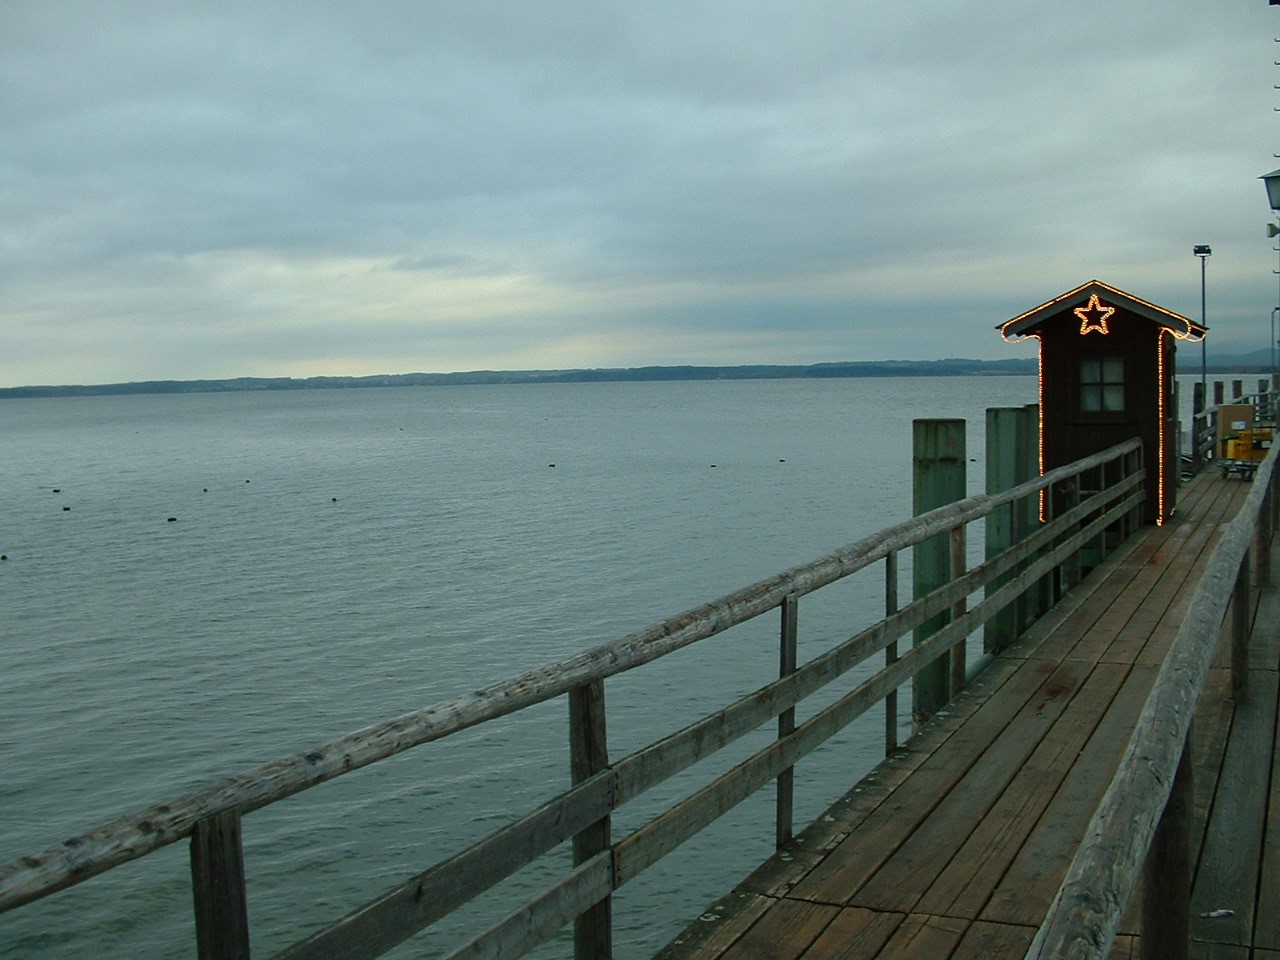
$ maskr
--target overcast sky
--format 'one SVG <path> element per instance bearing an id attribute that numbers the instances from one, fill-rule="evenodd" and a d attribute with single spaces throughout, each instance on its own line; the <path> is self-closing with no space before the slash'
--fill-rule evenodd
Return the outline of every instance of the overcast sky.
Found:
<path id="1" fill-rule="evenodd" d="M 0 18 L 0 386 L 148 379 L 619 366 L 1032 356 L 1033 347 L 1004 344 L 994 325 L 1094 277 L 1199 320 L 1201 272 L 1191 246 L 1208 242 L 1209 355 L 1266 348 L 1278 289 L 1262 174 L 1280 166 L 1280 11 L 1263 0 L 1143 0 L 846 2 L 489 2 L 5 2 Z"/>

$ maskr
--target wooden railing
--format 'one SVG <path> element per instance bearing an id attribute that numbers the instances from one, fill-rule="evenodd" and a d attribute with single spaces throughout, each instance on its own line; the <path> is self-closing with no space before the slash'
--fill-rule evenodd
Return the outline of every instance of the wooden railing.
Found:
<path id="1" fill-rule="evenodd" d="M 1260 466 L 1251 491 L 1236 517 L 1227 525 L 1190 600 L 1190 607 L 1139 717 L 1119 767 L 1099 805 L 1048 914 L 1026 956 L 1027 960 L 1107 958 L 1128 902 L 1139 881 L 1144 884 L 1141 942 L 1142 957 L 1175 960 L 1188 957 L 1190 872 L 1188 839 L 1193 802 L 1190 772 L 1192 763 L 1191 724 L 1230 607 L 1233 613 L 1230 624 L 1232 697 L 1238 704 L 1247 698 L 1248 655 L 1255 587 L 1270 580 L 1270 548 L 1277 521 L 1277 451 L 1274 447 Z"/>
<path id="2" fill-rule="evenodd" d="M 40 853 L 0 866 L 0 911 L 11 910 L 189 837 L 198 951 L 201 958 L 248 958 L 249 928 L 241 832 L 244 815 L 344 774 L 482 723 L 563 696 L 568 702 L 572 786 L 481 841 L 388 890 L 355 911 L 281 952 L 279 958 L 376 957 L 564 843 L 572 842 L 574 866 L 500 922 L 449 954 L 472 957 L 521 955 L 573 920 L 578 958 L 611 956 L 611 894 L 762 786 L 776 781 L 778 845 L 792 835 L 792 769 L 796 762 L 865 712 L 884 701 L 887 730 L 896 730 L 896 691 L 924 667 L 951 655 L 953 684 L 964 683 L 964 663 L 953 658 L 968 637 L 1033 588 L 1042 592 L 1046 581 L 1074 582 L 1083 549 L 1105 549 L 1108 528 L 1126 533 L 1136 524 L 1143 493 L 1140 443 L 1136 439 L 1006 491 L 964 499 L 888 528 L 857 543 L 606 645 L 231 777 L 202 790 L 111 822 Z M 780 678 L 635 752 L 611 761 L 606 737 L 605 680 L 775 610 L 780 614 Z M 887 616 L 807 662 L 796 663 L 797 613 L 801 597 L 879 562 L 884 564 Z M 747 759 L 619 840 L 612 837 L 611 814 L 649 789 L 775 719 L 778 736 Z M 965 526 L 1042 497 L 1059 515 L 971 569 L 966 569 Z M 934 541 L 950 537 L 951 580 L 897 609 L 899 552 Z M 883 653 L 885 666 L 802 722 L 796 723 L 795 706 L 867 660 Z M 939 629 L 898 656 L 897 641 L 941 615 Z"/>

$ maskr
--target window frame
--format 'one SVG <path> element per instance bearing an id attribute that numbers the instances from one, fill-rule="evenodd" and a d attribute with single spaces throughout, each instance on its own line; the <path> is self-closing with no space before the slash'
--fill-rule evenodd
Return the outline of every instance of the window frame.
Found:
<path id="1" fill-rule="evenodd" d="M 1083 416 L 1098 417 L 1110 417 L 1127 413 L 1125 358 L 1116 356 L 1080 357 L 1077 371 L 1078 379 L 1076 400 L 1078 412 Z"/>

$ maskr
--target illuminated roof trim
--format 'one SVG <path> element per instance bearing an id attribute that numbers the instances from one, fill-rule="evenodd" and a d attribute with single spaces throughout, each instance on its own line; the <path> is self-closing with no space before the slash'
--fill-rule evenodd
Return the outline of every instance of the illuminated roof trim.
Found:
<path id="1" fill-rule="evenodd" d="M 1177 339 L 1199 342 L 1207 333 L 1207 328 L 1188 318 L 1094 279 L 1013 318 L 998 326 L 1003 338 L 1010 342 L 1017 342 L 1036 335 L 1038 326 L 1048 319 L 1089 301 L 1091 296 L 1102 294 L 1113 303 L 1166 329 Z"/>

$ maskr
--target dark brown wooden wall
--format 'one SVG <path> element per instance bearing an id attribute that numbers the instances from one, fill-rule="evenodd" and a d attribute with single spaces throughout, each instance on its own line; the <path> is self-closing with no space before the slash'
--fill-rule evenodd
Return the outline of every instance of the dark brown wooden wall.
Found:
<path id="1" fill-rule="evenodd" d="M 1041 325 L 1045 470 L 1064 465 L 1136 435 L 1143 439 L 1145 464 L 1148 472 L 1144 520 L 1155 523 L 1158 503 L 1159 397 L 1159 391 L 1170 387 L 1159 383 L 1159 352 L 1162 327 L 1119 307 L 1108 321 L 1109 333 L 1093 332 L 1081 335 L 1079 318 L 1069 309 Z M 1081 413 L 1079 371 L 1081 359 L 1122 357 L 1125 364 L 1125 409 L 1123 413 Z M 1177 479 L 1176 438 L 1166 429 L 1165 512 L 1172 512 Z M 1165 337 L 1166 362 L 1171 373 L 1173 348 L 1170 337 Z M 1168 410 L 1173 413 L 1172 398 L 1168 400 Z"/>

